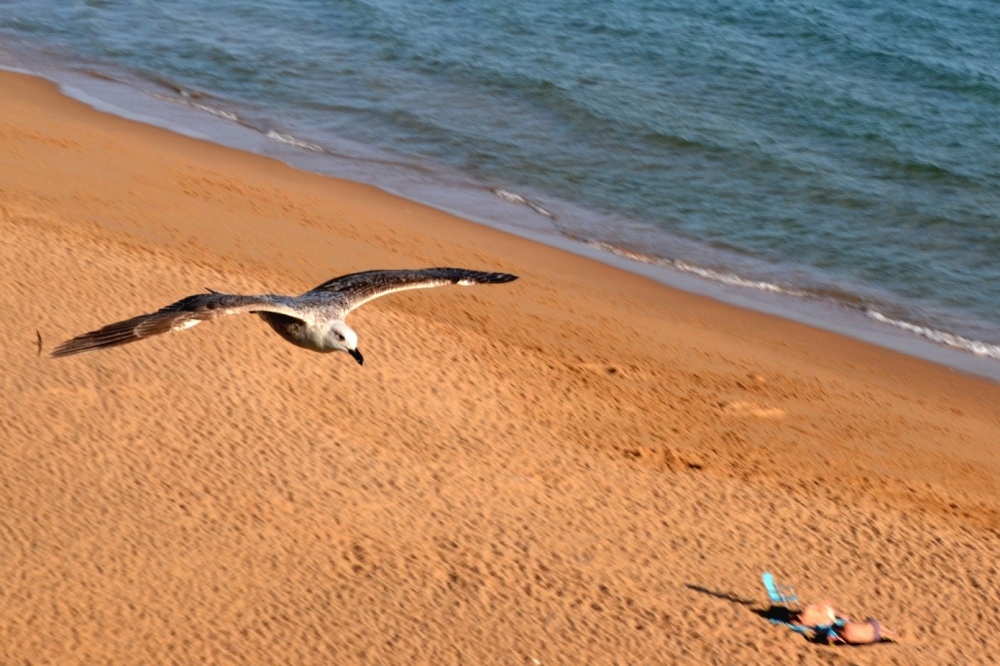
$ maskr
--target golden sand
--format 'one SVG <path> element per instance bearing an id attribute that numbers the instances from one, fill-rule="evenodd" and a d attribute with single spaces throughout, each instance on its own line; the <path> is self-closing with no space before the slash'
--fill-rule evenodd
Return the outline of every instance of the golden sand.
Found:
<path id="1" fill-rule="evenodd" d="M 6 72 L 0 78 L 0 329 L 3 344 L 0 465 L 0 664 L 351 664 L 988 663 L 1000 653 L 1000 385 L 832 334 L 680 292 L 598 263 L 468 222 L 373 188 L 298 171 L 280 163 L 103 114 L 64 97 L 48 82 Z M 117 349 L 55 361 L 37 353 L 36 330 L 47 350 L 69 337 L 205 290 L 298 293 L 336 275 L 358 270 L 436 265 L 514 272 L 522 278 L 509 285 L 423 290 L 381 298 L 351 315 L 367 360 L 363 368 L 344 354 L 318 355 L 287 345 L 255 317 L 236 317 Z M 753 612 L 767 604 L 758 576 L 769 568 L 808 597 L 829 597 L 852 616 L 875 615 L 907 639 L 903 644 L 840 649 L 813 645 Z"/>

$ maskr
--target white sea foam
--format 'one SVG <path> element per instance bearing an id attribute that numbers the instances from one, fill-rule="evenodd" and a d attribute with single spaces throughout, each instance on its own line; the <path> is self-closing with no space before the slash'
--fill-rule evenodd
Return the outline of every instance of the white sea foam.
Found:
<path id="1" fill-rule="evenodd" d="M 865 311 L 866 316 L 881 323 L 895 327 L 920 336 L 937 343 L 961 350 L 969 352 L 981 357 L 1000 360 L 1000 346 L 973 340 L 960 336 L 899 320 L 888 317 L 876 311 L 870 309 Z"/>
<path id="2" fill-rule="evenodd" d="M 521 204 L 526 204 L 527 202 L 521 195 L 498 188 L 492 188 L 492 192 L 499 197 L 509 202 Z"/>
<path id="3" fill-rule="evenodd" d="M 519 194 L 498 188 L 491 188 L 491 191 L 497 196 L 507 201 L 527 206 L 531 208 L 541 215 L 556 220 L 556 216 L 536 203 L 525 198 Z"/>
<path id="4" fill-rule="evenodd" d="M 323 147 L 316 144 L 299 139 L 291 135 L 279 132 L 275 130 L 269 130 L 265 135 L 273 141 L 301 148 L 315 152 L 322 153 L 328 152 Z"/>
<path id="5" fill-rule="evenodd" d="M 749 279 L 733 274 L 725 273 L 693 265 L 681 260 L 669 260 L 638 252 L 621 248 L 608 243 L 597 241 L 589 241 L 585 243 L 590 247 L 638 262 L 667 267 L 686 273 L 692 274 L 717 283 L 768 292 L 803 297 L 808 296 L 807 292 L 788 288 L 769 282 Z"/>
<path id="6" fill-rule="evenodd" d="M 150 96 L 159 100 L 187 106 L 209 113 L 215 116 L 236 122 L 242 122 L 237 114 L 194 101 L 195 97 L 189 93 L 180 90 L 181 98 L 163 94 L 150 90 L 143 91 Z"/>
<path id="7" fill-rule="evenodd" d="M 786 288 L 776 284 L 764 281 L 746 279 L 737 275 L 725 273 L 692 265 L 680 260 L 672 262 L 674 267 L 681 271 L 693 274 L 720 283 L 735 286 L 754 289 L 767 292 L 799 296 L 807 296 L 805 292 Z"/>
<path id="8" fill-rule="evenodd" d="M 179 90 L 180 98 L 161 94 L 151 90 L 145 90 L 147 94 L 157 99 L 183 105 L 206 112 L 214 116 L 252 127 L 235 113 L 196 101 L 197 96 L 183 90 Z M 280 132 L 272 129 L 264 132 L 267 138 L 278 143 L 292 146 L 319 153 L 327 152 L 322 146 L 298 138 L 292 135 Z"/>
<path id="9" fill-rule="evenodd" d="M 735 275 L 696 266 L 680 260 L 669 260 L 622 248 L 601 241 L 587 241 L 585 245 L 637 262 L 668 267 L 704 278 L 714 282 L 728 285 L 799 297 L 810 297 L 808 292 L 784 287 L 766 281 L 752 280 Z M 924 338 L 934 343 L 970 353 L 982 358 L 1000 360 L 1000 345 L 995 345 L 899 320 L 888 317 L 874 310 L 867 309 L 863 312 L 867 317 L 878 322 Z"/>
<path id="10" fill-rule="evenodd" d="M 655 265 L 666 266 L 673 266 L 673 262 L 665 260 L 646 254 L 618 247 L 611 244 L 599 241 L 589 240 L 591 241 L 584 241 L 586 245 L 595 249 L 638 262 Z"/>
<path id="11" fill-rule="evenodd" d="M 237 114 L 207 105 L 192 101 L 187 102 L 193 107 L 219 117 L 236 122 L 240 122 L 241 120 Z"/>

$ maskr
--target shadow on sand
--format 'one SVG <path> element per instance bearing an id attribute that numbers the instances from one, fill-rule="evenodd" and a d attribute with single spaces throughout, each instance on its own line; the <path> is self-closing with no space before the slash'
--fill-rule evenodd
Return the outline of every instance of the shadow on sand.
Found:
<path id="1" fill-rule="evenodd" d="M 789 622 L 791 613 L 788 607 L 762 604 L 758 601 L 744 598 L 729 592 L 713 590 L 699 585 L 686 583 L 685 587 L 699 593 L 732 603 L 742 605 L 761 618 L 781 622 Z"/>

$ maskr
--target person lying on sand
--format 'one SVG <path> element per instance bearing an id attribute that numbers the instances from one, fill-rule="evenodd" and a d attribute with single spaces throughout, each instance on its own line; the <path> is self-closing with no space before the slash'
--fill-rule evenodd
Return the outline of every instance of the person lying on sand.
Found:
<path id="1" fill-rule="evenodd" d="M 807 604 L 797 613 L 791 613 L 788 620 L 788 625 L 794 625 L 814 631 L 813 641 L 835 644 L 863 645 L 885 641 L 897 641 L 896 636 L 889 630 L 881 626 L 877 619 L 870 617 L 862 622 L 852 620 L 848 617 L 839 615 L 834 609 L 830 601 L 826 600 L 820 602 Z"/>
<path id="2" fill-rule="evenodd" d="M 899 642 L 896 635 L 882 626 L 875 618 L 870 617 L 862 622 L 855 621 L 848 617 L 839 615 L 833 608 L 832 602 L 826 600 L 816 603 L 802 604 L 791 586 L 778 583 L 770 572 L 763 572 L 762 581 L 773 604 L 766 614 L 773 623 L 783 624 L 817 642 L 832 644 L 864 645 L 885 641 Z"/>

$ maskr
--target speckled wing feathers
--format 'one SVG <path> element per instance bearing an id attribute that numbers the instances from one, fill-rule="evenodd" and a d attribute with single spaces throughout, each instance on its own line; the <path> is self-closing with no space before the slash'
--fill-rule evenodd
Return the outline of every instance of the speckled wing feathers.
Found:
<path id="1" fill-rule="evenodd" d="M 266 296 L 247 296 L 210 293 L 189 296 L 154 312 L 107 325 L 97 330 L 82 334 L 59 345 L 50 355 L 55 358 L 77 354 L 121 345 L 177 330 L 189 328 L 201 322 L 228 315 L 259 310 L 273 311 L 292 316 L 296 313 L 287 307 L 275 302 L 274 297 Z"/>
<path id="2" fill-rule="evenodd" d="M 517 279 L 516 275 L 494 272 L 484 272 L 455 268 L 428 268 L 411 270 L 374 270 L 344 275 L 325 282 L 306 293 L 314 294 L 323 292 L 341 294 L 348 311 L 352 310 L 373 299 L 393 292 L 410 289 L 427 288 L 451 284 L 469 285 L 474 284 L 496 284 L 510 282 Z"/>

